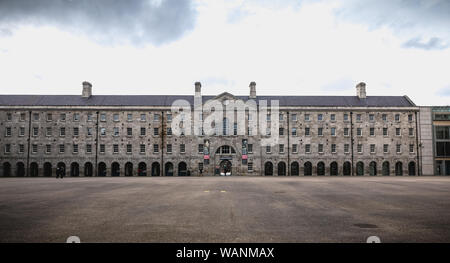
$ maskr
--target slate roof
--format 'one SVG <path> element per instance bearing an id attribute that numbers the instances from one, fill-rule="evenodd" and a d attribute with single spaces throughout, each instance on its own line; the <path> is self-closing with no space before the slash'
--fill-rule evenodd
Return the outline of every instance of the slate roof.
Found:
<path id="1" fill-rule="evenodd" d="M 190 95 L 94 95 L 89 98 L 83 98 L 79 95 L 0 95 L 0 106 L 171 106 L 174 101 L 180 99 L 187 100 L 193 106 L 194 96 Z M 279 100 L 279 106 L 307 106 L 330 107 L 411 107 L 417 106 L 405 96 L 369 96 L 365 99 L 360 99 L 356 96 L 257 96 L 256 101 L 263 100 L 267 100 L 270 106 L 270 100 Z M 203 103 L 210 99 L 216 98 L 216 96 L 203 96 Z M 248 100 L 248 96 L 235 96 L 235 98 L 243 100 Z"/>

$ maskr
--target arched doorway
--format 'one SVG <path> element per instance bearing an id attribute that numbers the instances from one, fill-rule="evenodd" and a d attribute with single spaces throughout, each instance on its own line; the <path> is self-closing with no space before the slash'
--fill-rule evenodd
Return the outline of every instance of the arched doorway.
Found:
<path id="1" fill-rule="evenodd" d="M 360 162 L 357 163 L 356 170 L 356 175 L 359 176 L 363 176 L 364 174 L 364 163 L 360 161 Z"/>
<path id="2" fill-rule="evenodd" d="M 369 175 L 372 176 L 376 176 L 377 174 L 377 163 L 375 161 L 371 161 L 373 162 L 370 162 L 369 167 Z"/>
<path id="3" fill-rule="evenodd" d="M 286 176 L 286 163 L 284 162 L 279 162 L 277 166 L 277 171 L 278 169 L 277 174 L 279 176 Z"/>
<path id="4" fill-rule="evenodd" d="M 272 176 L 273 174 L 273 165 L 272 163 L 268 161 L 268 162 L 265 163 L 264 168 L 264 175 L 267 176 Z"/>
<path id="5" fill-rule="evenodd" d="M 105 170 L 107 170 L 106 165 L 104 162 L 100 162 L 98 165 L 98 176 L 105 177 L 107 175 L 107 171 Z"/>
<path id="6" fill-rule="evenodd" d="M 291 163 L 291 175 L 294 176 L 299 176 L 299 163 L 295 161 L 296 162 Z"/>
<path id="7" fill-rule="evenodd" d="M 325 164 L 323 162 L 319 162 L 317 165 L 317 175 L 320 176 L 324 176 L 325 174 Z"/>
<path id="8" fill-rule="evenodd" d="M 119 163 L 115 162 L 113 162 L 111 168 L 111 176 L 116 177 L 120 176 L 120 167 Z"/>
<path id="9" fill-rule="evenodd" d="M 415 162 L 411 161 L 408 165 L 408 172 L 409 176 L 414 176 L 416 175 Z"/>
<path id="10" fill-rule="evenodd" d="M 151 176 L 160 176 L 160 164 L 158 162 L 154 162 L 152 163 Z M 173 174 L 173 167 L 172 169 L 172 175 L 169 176 L 172 176 Z M 167 162 L 166 165 L 167 167 Z M 166 175 L 167 177 L 167 174 Z"/>
<path id="11" fill-rule="evenodd" d="M 178 165 L 178 176 L 187 176 L 187 164 L 184 162 L 180 162 Z"/>
<path id="12" fill-rule="evenodd" d="M 383 162 L 382 166 L 382 170 L 383 172 L 382 171 L 383 176 L 389 176 L 390 174 L 390 163 L 388 161 L 384 161 L 386 162 Z"/>
<path id="13" fill-rule="evenodd" d="M 338 166 L 337 162 L 332 162 L 330 165 L 330 175 L 333 176 L 337 176 L 338 174 Z"/>
<path id="14" fill-rule="evenodd" d="M 38 177 L 39 170 L 38 165 L 36 162 L 32 162 L 30 165 L 30 176 L 33 177 Z"/>
<path id="15" fill-rule="evenodd" d="M 84 176 L 88 177 L 92 177 L 93 175 L 93 166 L 91 162 L 86 162 L 84 166 Z"/>
<path id="16" fill-rule="evenodd" d="M 220 164 L 220 175 L 225 176 L 231 176 L 232 172 L 232 163 L 228 160 L 222 160 Z"/>
<path id="17" fill-rule="evenodd" d="M 18 162 L 16 165 L 16 176 L 20 177 L 24 177 L 25 175 L 25 166 L 23 162 Z"/>
<path id="18" fill-rule="evenodd" d="M 66 168 L 65 163 L 61 162 L 60 161 L 57 165 L 57 171 L 56 169 L 57 176 L 62 177 L 64 177 L 66 175 L 65 171 L 66 173 Z"/>
<path id="19" fill-rule="evenodd" d="M 171 162 L 167 162 L 165 165 L 165 171 L 164 169 L 165 175 L 166 176 L 173 176 L 173 164 Z"/>
<path id="20" fill-rule="evenodd" d="M 147 166 L 145 162 L 140 162 L 138 165 L 138 176 L 146 176 L 147 174 L 146 175 L 147 170 Z"/>
<path id="21" fill-rule="evenodd" d="M 79 164 L 77 162 L 73 162 L 71 165 L 70 176 L 73 177 L 78 177 L 79 175 Z"/>
<path id="22" fill-rule="evenodd" d="M 131 162 L 127 162 L 125 165 L 125 176 L 133 176 L 133 164 Z"/>
<path id="23" fill-rule="evenodd" d="M 3 175 L 4 177 L 8 177 L 11 176 L 11 164 L 9 162 L 5 162 L 4 164 L 3 162 Z"/>
<path id="24" fill-rule="evenodd" d="M 311 176 L 312 174 L 312 166 L 311 162 L 307 161 L 309 162 L 305 162 L 304 165 L 304 176 Z"/>
<path id="25" fill-rule="evenodd" d="M 398 161 L 395 165 L 395 175 L 398 176 L 402 176 L 403 174 L 402 162 Z"/>
<path id="26" fill-rule="evenodd" d="M 343 175 L 346 176 L 350 176 L 351 174 L 352 166 L 351 168 L 351 163 L 349 161 L 345 161 L 347 162 L 344 162 L 343 167 Z"/>
<path id="27" fill-rule="evenodd" d="M 47 177 L 51 177 L 52 175 L 52 166 L 50 162 L 46 162 L 45 164 L 44 162 L 44 176 Z"/>

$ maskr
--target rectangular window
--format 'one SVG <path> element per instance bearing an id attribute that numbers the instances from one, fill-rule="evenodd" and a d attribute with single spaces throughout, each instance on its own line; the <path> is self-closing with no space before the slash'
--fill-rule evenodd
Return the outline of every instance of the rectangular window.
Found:
<path id="1" fill-rule="evenodd" d="M 282 136 L 284 135 L 284 128 L 281 128 L 280 126 L 279 131 L 279 135 Z"/>
<path id="2" fill-rule="evenodd" d="M 305 153 L 311 153 L 311 145 L 310 144 L 306 144 L 305 147 Z"/>
<path id="3" fill-rule="evenodd" d="M 7 113 L 7 121 L 12 121 L 12 114 L 11 113 Z"/>
<path id="4" fill-rule="evenodd" d="M 79 127 L 74 127 L 73 130 L 73 135 L 75 136 L 79 136 Z"/>
<path id="5" fill-rule="evenodd" d="M 160 119 L 160 115 L 158 114 L 154 114 L 154 121 L 159 121 Z"/>
<path id="6" fill-rule="evenodd" d="M 305 136 L 310 136 L 310 129 L 311 128 L 307 127 L 305 129 Z"/>
<path id="7" fill-rule="evenodd" d="M 61 113 L 60 116 L 60 121 L 64 122 L 65 120 L 66 122 L 66 114 L 65 113 Z"/>
<path id="8" fill-rule="evenodd" d="M 172 114 L 167 114 L 167 122 L 171 122 L 172 120 Z M 200 120 L 202 120 L 202 114 L 200 114 Z"/>
<path id="9" fill-rule="evenodd" d="M 49 113 L 47 115 L 47 121 L 52 121 L 53 119 L 52 115 L 53 114 Z M 38 118 L 39 120 L 39 117 Z"/>
<path id="10" fill-rule="evenodd" d="M 409 147 L 409 151 L 410 153 L 414 153 L 414 144 L 410 144 Z"/>
<path id="11" fill-rule="evenodd" d="M 35 121 L 39 121 L 39 113 L 34 113 L 33 116 L 33 120 Z"/>
<path id="12" fill-rule="evenodd" d="M 127 136 L 132 136 L 132 129 L 133 128 L 129 127 L 127 129 Z"/>
<path id="13" fill-rule="evenodd" d="M 46 130 L 46 136 L 52 136 L 52 128 L 51 127 L 47 127 Z"/>
<path id="14" fill-rule="evenodd" d="M 266 153 L 271 153 L 271 147 L 272 146 L 268 145 L 266 147 Z"/>
<path id="15" fill-rule="evenodd" d="M 321 128 L 318 128 L 318 136 L 323 136 L 323 128 L 319 127 Z"/>
<path id="16" fill-rule="evenodd" d="M 279 153 L 284 153 L 284 144 L 279 144 Z"/>
<path id="17" fill-rule="evenodd" d="M 409 128 L 409 136 L 414 136 L 414 129 L 413 128 Z"/>
<path id="18" fill-rule="evenodd" d="M 450 157 L 450 142 L 438 142 L 440 141 L 436 142 L 436 156 L 439 157 Z"/>
<path id="19" fill-rule="evenodd" d="M 233 133 L 236 137 L 238 131 L 238 127 L 237 123 L 234 123 L 233 128 Z"/>
<path id="20" fill-rule="evenodd" d="M 323 121 L 323 114 L 318 114 L 318 121 Z"/>
<path id="21" fill-rule="evenodd" d="M 344 144 L 344 153 L 349 153 L 349 144 Z"/>
<path id="22" fill-rule="evenodd" d="M 106 122 L 106 114 L 104 113 L 103 112 L 100 116 L 100 121 L 105 122 Z"/>
<path id="23" fill-rule="evenodd" d="M 159 151 L 159 145 L 157 144 L 153 144 L 153 151 L 154 153 L 158 153 Z"/>
<path id="24" fill-rule="evenodd" d="M 370 136 L 375 136 L 375 128 L 371 127 L 370 130 Z"/>
<path id="25" fill-rule="evenodd" d="M 37 144 L 33 144 L 32 147 L 32 153 L 35 154 L 37 153 L 38 149 L 38 145 Z"/>
<path id="26" fill-rule="evenodd" d="M 413 115 L 411 114 L 408 115 L 408 120 L 409 122 L 413 122 Z"/>
<path id="27" fill-rule="evenodd" d="M 369 114 L 369 120 L 370 122 L 374 122 L 375 121 L 375 117 L 374 114 Z"/>
<path id="28" fill-rule="evenodd" d="M 105 144 L 100 144 L 100 153 L 105 153 Z"/>
<path id="29" fill-rule="evenodd" d="M 349 115 L 348 114 L 344 114 L 343 117 L 344 121 L 348 121 L 349 119 Z"/>
<path id="30" fill-rule="evenodd" d="M 271 112 L 267 113 L 266 118 L 267 121 L 271 121 L 271 117 L 270 113 Z"/>
<path id="31" fill-rule="evenodd" d="M 5 144 L 5 149 L 4 147 L 5 153 L 9 154 L 11 151 L 11 144 Z"/>
<path id="32" fill-rule="evenodd" d="M 80 119 L 80 114 L 78 113 L 74 113 L 73 118 L 74 121 L 78 122 Z"/>
<path id="33" fill-rule="evenodd" d="M 159 136 L 159 128 L 154 128 L 154 136 Z"/>
<path id="34" fill-rule="evenodd" d="M 252 172 L 253 170 L 253 163 L 252 162 L 248 162 L 248 172 Z"/>
<path id="35" fill-rule="evenodd" d="M 362 128 L 357 128 L 357 136 L 362 136 Z"/>
<path id="36" fill-rule="evenodd" d="M 146 114 L 141 114 L 140 117 L 140 121 L 145 122 L 146 120 Z"/>
<path id="37" fill-rule="evenodd" d="M 389 128 L 385 127 L 383 129 L 383 136 L 388 136 L 388 129 Z"/>
<path id="38" fill-rule="evenodd" d="M 375 153 L 375 144 L 370 144 L 370 151 L 371 153 Z"/>
<path id="39" fill-rule="evenodd" d="M 401 153 L 401 144 L 397 144 L 396 147 L 396 151 L 397 153 Z"/>
<path id="40" fill-rule="evenodd" d="M 47 144 L 46 147 L 46 152 L 47 154 L 51 153 L 51 148 L 52 148 L 50 144 Z"/>
<path id="41" fill-rule="evenodd" d="M 446 140 L 450 139 L 450 126 L 435 126 L 435 135 L 436 139 L 442 140 Z"/>
<path id="42" fill-rule="evenodd" d="M 396 122 L 400 122 L 400 114 L 395 114 L 395 120 Z"/>
<path id="43" fill-rule="evenodd" d="M 336 153 L 336 144 L 331 144 L 331 151 L 332 153 Z"/>
<path id="44" fill-rule="evenodd" d="M 198 153 L 199 153 L 203 154 L 204 150 L 204 144 L 198 144 Z"/>
<path id="45" fill-rule="evenodd" d="M 382 119 L 383 121 L 387 121 L 387 114 L 382 114 Z"/>
<path id="46" fill-rule="evenodd" d="M 141 127 L 140 130 L 140 136 L 145 136 L 146 134 L 146 128 L 145 127 Z"/>
<path id="47" fill-rule="evenodd" d="M 93 114 L 92 113 L 88 113 L 87 116 L 87 121 L 90 122 L 93 120 Z"/>
<path id="48" fill-rule="evenodd" d="M 323 153 L 324 149 L 323 151 L 323 144 L 318 144 L 318 151 L 319 153 Z"/>
<path id="49" fill-rule="evenodd" d="M 92 153 L 92 145 L 91 144 L 87 144 L 86 147 L 86 153 Z"/>
<path id="50" fill-rule="evenodd" d="M 307 121 L 310 121 L 310 114 L 305 114 L 304 118 L 306 122 Z"/>
<path id="51" fill-rule="evenodd" d="M 358 153 L 362 153 L 363 151 L 363 145 L 362 144 L 358 144 L 357 147 L 357 151 Z"/>
<path id="52" fill-rule="evenodd" d="M 297 128 L 292 128 L 292 136 L 297 136 Z"/>
<path id="53" fill-rule="evenodd" d="M 186 152 L 185 145 L 186 144 L 180 144 L 180 153 L 185 153 Z"/>
<path id="54" fill-rule="evenodd" d="M 65 127 L 61 127 L 60 130 L 60 136 L 64 137 L 66 133 L 65 132 Z"/>
<path id="55" fill-rule="evenodd" d="M 115 154 L 119 153 L 119 145 L 117 144 L 113 144 L 113 153 L 117 153 Z"/>
<path id="56" fill-rule="evenodd" d="M 64 153 L 65 151 L 65 145 L 64 144 L 60 144 L 59 147 L 59 153 Z"/>
<path id="57" fill-rule="evenodd" d="M 93 128 L 91 127 L 87 127 L 87 134 L 88 136 L 92 136 L 93 134 Z"/>
<path id="58" fill-rule="evenodd" d="M 330 120 L 333 121 L 337 120 L 336 119 L 336 115 L 335 114 L 331 114 L 330 116 Z"/>
<path id="59" fill-rule="evenodd" d="M 132 144 L 127 144 L 126 148 L 127 146 L 126 150 L 127 148 L 127 153 L 130 154 L 132 153 Z"/>
<path id="60" fill-rule="evenodd" d="M 78 144 L 73 144 L 73 153 L 78 153 Z"/>
<path id="61" fill-rule="evenodd" d="M 361 120 L 362 115 L 361 114 L 357 114 L 356 117 L 356 121 L 360 122 Z"/>
<path id="62" fill-rule="evenodd" d="M 297 121 L 297 114 L 292 114 L 291 117 L 292 122 L 293 121 Z"/>
<path id="63" fill-rule="evenodd" d="M 24 144 L 19 144 L 19 153 L 24 153 Z"/>
<path id="64" fill-rule="evenodd" d="M 131 114 L 127 114 L 127 121 L 129 122 L 133 121 L 133 115 Z"/>
<path id="65" fill-rule="evenodd" d="M 266 131 L 266 135 L 269 136 L 271 135 L 271 128 L 267 128 Z"/>
<path id="66" fill-rule="evenodd" d="M 34 137 L 38 136 L 39 129 L 37 128 L 39 127 L 33 127 L 33 131 L 32 129 L 33 133 L 33 136 L 36 136 Z"/>
<path id="67" fill-rule="evenodd" d="M 105 136 L 106 134 L 106 128 L 102 127 L 101 129 L 100 127 L 100 134 L 101 136 Z"/>
<path id="68" fill-rule="evenodd" d="M 251 127 L 248 127 L 247 130 L 247 134 L 250 136 L 252 136 L 252 131 Z"/>
<path id="69" fill-rule="evenodd" d="M 119 136 L 119 128 L 118 127 L 114 127 L 113 130 L 113 135 L 115 136 Z"/>
<path id="70" fill-rule="evenodd" d="M 204 168 L 203 164 L 204 166 L 203 162 L 199 162 L 198 165 L 199 170 L 202 171 Z"/>
<path id="71" fill-rule="evenodd" d="M 172 128 L 167 128 L 167 135 L 170 136 L 172 135 Z"/>
<path id="72" fill-rule="evenodd" d="M 24 113 L 20 113 L 20 117 L 19 120 L 21 121 L 25 121 L 26 119 L 26 114 Z"/>
<path id="73" fill-rule="evenodd" d="M 344 136 L 349 136 L 349 128 L 344 128 Z"/>
<path id="74" fill-rule="evenodd" d="M 5 130 L 5 136 L 9 137 L 12 136 L 12 131 L 11 127 L 6 127 Z"/>
<path id="75" fill-rule="evenodd" d="M 298 153 L 298 144 L 293 144 L 292 147 L 292 153 Z"/>
<path id="76" fill-rule="evenodd" d="M 383 147 L 383 151 L 384 153 L 388 153 L 389 151 L 389 145 L 388 144 L 384 144 Z"/>
<path id="77" fill-rule="evenodd" d="M 331 136 L 336 136 L 336 129 L 337 128 L 333 127 L 331 129 Z"/>
<path id="78" fill-rule="evenodd" d="M 19 130 L 19 136 L 21 137 L 25 135 L 25 127 L 20 127 Z"/>
<path id="79" fill-rule="evenodd" d="M 113 120 L 114 122 L 118 122 L 119 120 L 119 114 L 113 114 Z"/>
<path id="80" fill-rule="evenodd" d="M 279 120 L 282 121 L 284 120 L 284 115 L 281 113 L 279 113 Z"/>
<path id="81" fill-rule="evenodd" d="M 143 144 L 140 144 L 140 153 L 145 153 L 146 149 L 145 151 L 145 146 L 147 145 Z"/>
<path id="82" fill-rule="evenodd" d="M 400 128 L 396 128 L 396 136 L 401 136 L 401 129 Z"/>
<path id="83" fill-rule="evenodd" d="M 248 153 L 253 153 L 253 144 L 248 144 L 247 147 Z"/>

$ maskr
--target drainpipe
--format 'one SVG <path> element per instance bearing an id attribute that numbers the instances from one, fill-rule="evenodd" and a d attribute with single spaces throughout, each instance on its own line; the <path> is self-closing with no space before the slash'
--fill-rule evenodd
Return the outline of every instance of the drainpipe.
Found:
<path id="1" fill-rule="evenodd" d="M 417 175 L 419 176 L 421 175 L 420 164 L 419 147 L 418 130 L 418 125 L 417 114 L 417 110 L 415 113 L 415 114 L 416 134 L 415 132 L 416 140 L 416 149 L 417 169 Z"/>
<path id="2" fill-rule="evenodd" d="M 96 132 L 95 149 L 95 165 L 93 173 L 94 173 L 97 178 L 98 176 L 98 147 L 99 135 L 99 111 L 96 111 Z"/>
<path id="3" fill-rule="evenodd" d="M 165 132 L 164 125 L 164 111 L 161 111 L 161 146 L 161 161 L 160 172 L 161 176 L 164 176 L 164 136 Z M 151 174 L 152 170 L 150 167 L 150 172 Z"/>
<path id="4" fill-rule="evenodd" d="M 287 168 L 288 172 L 287 175 L 290 176 L 291 176 L 290 163 L 290 119 L 289 112 L 287 112 L 287 129 L 288 141 L 287 145 L 288 161 Z"/>
<path id="5" fill-rule="evenodd" d="M 351 130 L 351 176 L 354 176 L 354 146 L 353 129 L 353 112 L 350 112 L 350 117 L 351 127 L 350 132 Z"/>
<path id="6" fill-rule="evenodd" d="M 29 119 L 28 126 L 29 124 L 28 135 L 28 145 L 27 156 L 26 173 L 27 178 L 29 175 L 29 166 L 30 152 L 31 136 L 31 111 L 29 111 Z M 17 175 L 17 172 L 16 173 Z"/>

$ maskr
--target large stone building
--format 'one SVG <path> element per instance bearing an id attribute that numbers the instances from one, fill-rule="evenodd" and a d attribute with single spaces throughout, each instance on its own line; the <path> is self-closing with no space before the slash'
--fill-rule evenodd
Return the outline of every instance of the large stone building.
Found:
<path id="1" fill-rule="evenodd" d="M 235 96 L 226 92 L 216 96 L 202 96 L 200 83 L 195 83 L 195 96 L 163 96 L 155 95 L 133 96 L 92 95 L 92 85 L 84 81 L 82 95 L 0 95 L 0 176 L 53 176 L 57 173 L 63 173 L 67 176 L 144 176 L 221 175 L 255 176 L 354 175 L 362 176 L 377 175 L 419 175 L 421 170 L 419 159 L 418 117 L 419 109 L 407 96 L 366 96 L 366 87 L 364 83 L 357 84 L 355 96 L 256 96 L 256 83 L 251 82 L 249 96 Z M 244 114 L 245 122 L 231 122 L 226 117 L 214 127 L 214 134 L 205 135 L 186 132 L 183 127 L 180 137 L 172 133 L 172 121 L 185 118 L 187 114 L 196 121 L 202 123 L 215 111 L 203 109 L 208 102 L 213 100 L 222 104 L 225 109 L 230 101 L 255 102 L 258 117 L 251 117 L 248 108 L 235 110 L 234 114 Z M 263 145 L 262 141 L 272 135 L 270 129 L 253 130 L 251 124 L 263 120 L 278 130 L 276 144 Z M 172 105 L 176 100 L 183 100 L 192 105 L 187 111 L 173 110 Z M 273 108 L 272 101 L 279 102 L 279 108 Z M 265 100 L 271 103 L 267 108 L 262 104 Z"/>

